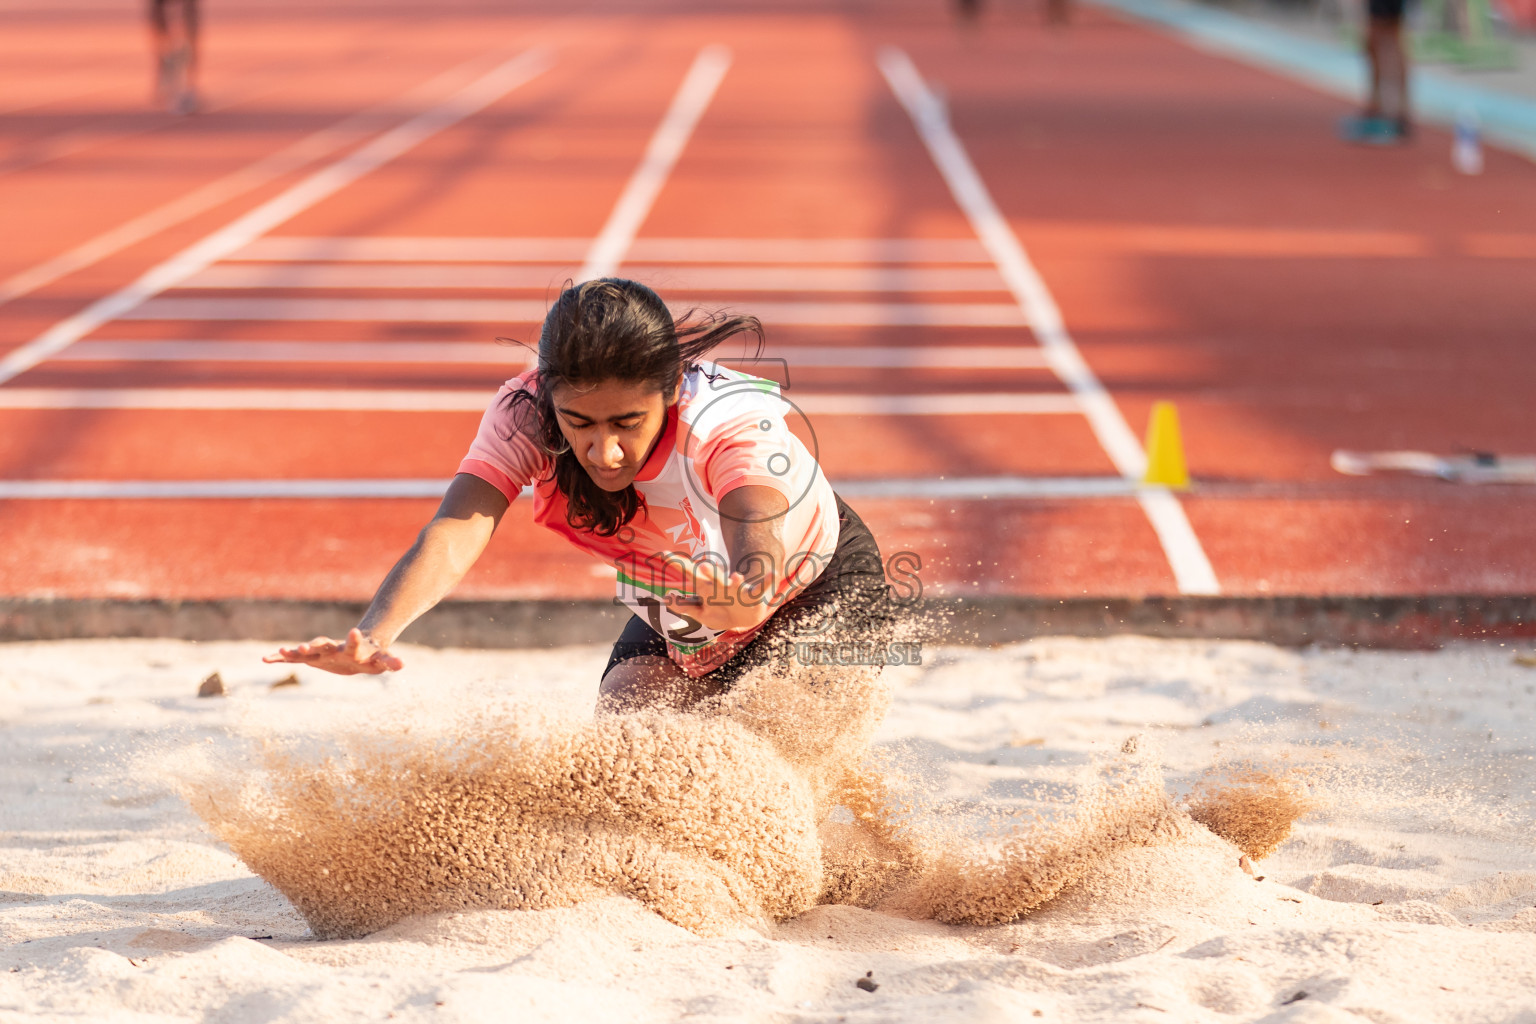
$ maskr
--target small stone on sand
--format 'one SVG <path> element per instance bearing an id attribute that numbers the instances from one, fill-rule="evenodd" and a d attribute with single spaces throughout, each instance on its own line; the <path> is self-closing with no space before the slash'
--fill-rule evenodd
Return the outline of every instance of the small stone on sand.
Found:
<path id="1" fill-rule="evenodd" d="M 227 689 L 219 672 L 215 671 L 202 681 L 197 692 L 198 697 L 204 697 L 227 696 Z"/>

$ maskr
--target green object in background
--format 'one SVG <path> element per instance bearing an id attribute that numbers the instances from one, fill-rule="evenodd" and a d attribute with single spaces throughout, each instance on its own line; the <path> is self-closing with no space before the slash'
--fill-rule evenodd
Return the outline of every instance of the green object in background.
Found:
<path id="1" fill-rule="evenodd" d="M 1513 44 L 1496 33 L 1488 0 L 1425 0 L 1422 21 L 1426 28 L 1412 34 L 1412 54 L 1418 61 L 1450 63 L 1483 70 L 1511 69 L 1518 66 L 1518 54 Z"/>

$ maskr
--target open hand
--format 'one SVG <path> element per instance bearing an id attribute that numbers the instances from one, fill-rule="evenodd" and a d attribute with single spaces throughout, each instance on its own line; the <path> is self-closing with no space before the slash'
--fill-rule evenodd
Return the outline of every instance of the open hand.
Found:
<path id="1" fill-rule="evenodd" d="M 343 643 L 324 637 L 319 637 L 310 642 L 287 648 L 280 648 L 277 653 L 263 658 L 264 663 L 288 663 L 303 664 L 340 675 L 363 674 L 380 674 L 401 669 L 404 663 L 385 649 L 378 646 L 358 628 L 352 628 Z"/>
<path id="2" fill-rule="evenodd" d="M 775 609 L 772 587 L 758 577 L 749 585 L 742 573 L 734 572 L 726 576 L 719 565 L 708 558 L 691 561 L 685 568 L 693 594 L 669 593 L 665 599 L 666 607 L 675 614 L 689 617 L 716 631 L 752 629 L 766 620 Z"/>

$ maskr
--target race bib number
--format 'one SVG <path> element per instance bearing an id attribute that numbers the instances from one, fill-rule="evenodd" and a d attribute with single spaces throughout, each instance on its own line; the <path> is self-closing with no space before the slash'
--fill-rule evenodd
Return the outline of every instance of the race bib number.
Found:
<path id="1" fill-rule="evenodd" d="M 628 607 L 671 645 L 686 653 L 692 653 L 715 642 L 720 634 L 688 615 L 675 612 L 666 606 L 663 595 L 634 580 L 621 571 L 617 581 L 617 599 Z"/>

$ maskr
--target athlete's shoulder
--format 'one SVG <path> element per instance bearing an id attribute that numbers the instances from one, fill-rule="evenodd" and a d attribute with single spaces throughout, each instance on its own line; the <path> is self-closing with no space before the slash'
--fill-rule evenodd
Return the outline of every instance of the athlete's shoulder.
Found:
<path id="1" fill-rule="evenodd" d="M 679 419 L 697 432 L 706 432 L 746 416 L 782 418 L 785 414 L 784 401 L 779 393 L 779 385 L 774 381 L 708 362 L 692 366 L 684 376 L 678 401 Z"/>
<path id="2" fill-rule="evenodd" d="M 539 381 L 535 369 L 531 369 L 504 381 L 487 407 L 487 415 L 511 415 L 521 403 L 512 401 L 512 397 L 518 393 L 537 394 Z"/>
<path id="3" fill-rule="evenodd" d="M 508 442 L 517 436 L 535 437 L 540 433 L 538 413 L 533 404 L 526 399 L 539 391 L 536 370 L 531 369 L 504 382 L 486 406 L 481 422 L 480 433 L 483 438 L 498 437 Z"/>
<path id="4" fill-rule="evenodd" d="M 779 388 L 777 382 L 712 362 L 700 362 L 690 367 L 683 377 L 683 390 L 723 391 L 741 388 L 776 394 Z"/>
<path id="5" fill-rule="evenodd" d="M 515 391 L 527 391 L 534 394 L 538 391 L 539 379 L 536 367 L 532 367 L 505 381 L 500 392 L 509 394 Z"/>

